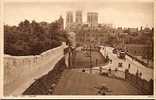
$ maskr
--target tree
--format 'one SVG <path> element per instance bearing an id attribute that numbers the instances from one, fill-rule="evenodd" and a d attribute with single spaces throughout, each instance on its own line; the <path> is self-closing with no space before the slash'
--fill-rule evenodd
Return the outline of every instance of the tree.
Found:
<path id="1" fill-rule="evenodd" d="M 16 55 L 36 55 L 41 53 L 45 51 L 46 50 L 54 48 L 58 46 L 60 46 L 62 41 L 67 41 L 67 36 L 65 31 L 61 30 L 60 31 L 59 23 L 58 25 L 57 21 L 50 24 L 51 25 L 46 25 L 49 27 L 47 28 L 46 28 L 38 23 L 34 20 L 31 23 L 27 20 L 23 20 L 25 21 L 20 22 L 18 26 L 14 26 L 4 25 L 4 49 L 5 54 Z M 48 31 L 48 35 L 47 33 Z"/>

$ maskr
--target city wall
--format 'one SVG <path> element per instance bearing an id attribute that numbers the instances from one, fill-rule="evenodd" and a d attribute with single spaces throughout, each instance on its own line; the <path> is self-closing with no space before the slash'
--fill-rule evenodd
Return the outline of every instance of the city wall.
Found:
<path id="1" fill-rule="evenodd" d="M 4 58 L 4 95 L 17 95 L 22 94 L 23 91 L 27 88 L 33 83 L 35 79 L 37 79 L 43 75 L 47 73 L 48 73 L 48 71 L 52 70 L 55 65 L 64 55 L 64 48 L 66 48 L 66 46 L 64 42 L 62 45 L 56 48 L 54 48 L 50 50 L 44 52 L 39 55 L 31 56 L 15 56 L 5 55 Z"/>
<path id="2" fill-rule="evenodd" d="M 144 79 L 143 79 L 140 77 L 136 75 L 134 75 L 128 72 L 126 72 L 125 75 L 125 80 L 127 81 L 135 87 L 139 89 L 140 91 L 141 89 L 141 92 L 145 95 L 153 95 L 153 80 L 152 79 L 148 81 Z"/>

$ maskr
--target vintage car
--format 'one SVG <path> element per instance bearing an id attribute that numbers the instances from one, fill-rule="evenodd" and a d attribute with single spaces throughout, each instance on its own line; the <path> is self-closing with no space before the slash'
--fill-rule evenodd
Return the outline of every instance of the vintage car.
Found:
<path id="1" fill-rule="evenodd" d="M 117 56 L 121 59 L 125 59 L 126 53 L 124 52 L 126 51 L 120 50 L 117 55 L 119 55 Z"/>
<path id="2" fill-rule="evenodd" d="M 118 63 L 118 67 L 122 67 L 122 63 L 120 63 L 122 62 Z"/>
<path id="3" fill-rule="evenodd" d="M 115 54 L 117 54 L 117 49 L 113 49 L 112 53 L 113 52 Z"/>

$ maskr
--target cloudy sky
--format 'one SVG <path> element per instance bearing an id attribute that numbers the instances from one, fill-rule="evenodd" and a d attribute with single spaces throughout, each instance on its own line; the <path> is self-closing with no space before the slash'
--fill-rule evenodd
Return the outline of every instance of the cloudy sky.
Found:
<path id="1" fill-rule="evenodd" d="M 30 0 L 25 1 L 23 0 L 6 0 L 4 4 L 4 22 L 5 24 L 14 25 L 18 25 L 19 22 L 24 20 L 24 19 L 40 21 L 44 21 L 51 22 L 59 18 L 60 14 L 64 19 L 67 11 L 71 11 L 75 12 L 77 10 L 82 10 L 83 12 L 83 22 L 86 22 L 86 18 L 87 12 L 91 11 L 98 12 L 99 16 L 99 23 L 108 23 L 112 24 L 116 26 L 135 27 L 145 26 L 149 26 L 149 27 L 153 26 L 153 20 L 154 22 L 153 15 L 153 11 L 154 13 L 153 7 L 154 7 L 152 2 L 144 0 L 146 2 L 143 2 L 139 0 L 133 0 L 125 2 L 126 1 L 115 2 L 115 0 L 111 0 L 110 2 L 102 0 L 52 0 Z"/>

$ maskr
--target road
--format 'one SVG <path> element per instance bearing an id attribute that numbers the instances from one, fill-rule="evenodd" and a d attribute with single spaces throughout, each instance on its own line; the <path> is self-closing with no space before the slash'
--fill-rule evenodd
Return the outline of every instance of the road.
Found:
<path id="1" fill-rule="evenodd" d="M 153 79 L 153 69 L 149 68 L 148 68 L 137 62 L 131 59 L 130 57 L 126 56 L 126 60 L 119 59 L 116 54 L 113 54 L 112 52 L 113 48 L 111 47 L 105 47 L 106 51 L 106 52 L 108 55 L 111 60 L 112 58 L 112 63 L 107 64 L 109 65 L 103 66 L 103 68 L 109 68 L 113 69 L 118 68 L 118 70 L 125 71 L 126 68 L 127 70 L 129 63 L 131 67 L 130 66 L 129 72 L 133 74 L 136 74 L 137 70 L 142 73 L 142 78 L 149 81 L 151 79 Z M 118 65 L 119 62 L 122 62 L 123 63 L 123 67 L 119 68 Z"/>

